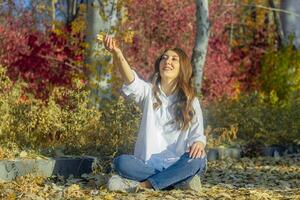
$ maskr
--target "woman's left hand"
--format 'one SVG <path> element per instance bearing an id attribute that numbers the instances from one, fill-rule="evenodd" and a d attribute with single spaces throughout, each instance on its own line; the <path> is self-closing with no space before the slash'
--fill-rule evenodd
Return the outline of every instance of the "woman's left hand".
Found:
<path id="1" fill-rule="evenodd" d="M 197 158 L 201 158 L 205 156 L 206 155 L 205 150 L 205 144 L 203 142 L 197 141 L 198 142 L 194 142 L 190 147 L 188 153 L 189 151 L 189 153 L 190 158 L 194 158 L 193 159 Z"/>

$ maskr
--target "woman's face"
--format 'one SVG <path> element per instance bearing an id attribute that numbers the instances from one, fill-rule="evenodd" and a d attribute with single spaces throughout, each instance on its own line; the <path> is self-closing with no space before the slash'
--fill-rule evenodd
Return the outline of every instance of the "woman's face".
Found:
<path id="1" fill-rule="evenodd" d="M 178 77 L 180 72 L 180 68 L 179 55 L 175 52 L 171 50 L 167 50 L 163 55 L 159 65 L 160 75 L 162 79 L 165 79 L 174 80 Z"/>

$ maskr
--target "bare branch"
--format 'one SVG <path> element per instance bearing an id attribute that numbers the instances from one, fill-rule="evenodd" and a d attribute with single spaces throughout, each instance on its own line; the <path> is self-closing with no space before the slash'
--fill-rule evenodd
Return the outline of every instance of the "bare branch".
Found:
<path id="1" fill-rule="evenodd" d="M 280 12 L 296 16 L 296 17 L 300 17 L 300 14 L 286 10 L 277 8 L 268 7 L 261 5 L 255 5 L 245 4 L 241 4 L 242 6 L 249 7 L 254 7 L 268 10 L 278 12 Z"/>
<path id="2" fill-rule="evenodd" d="M 84 70 L 79 67 L 70 63 L 71 62 L 66 62 L 59 60 L 56 58 L 51 56 L 47 56 L 39 54 L 38 55 L 39 57 L 54 61 L 59 63 L 63 63 L 75 70 L 81 73 L 84 72 L 82 71 Z"/>

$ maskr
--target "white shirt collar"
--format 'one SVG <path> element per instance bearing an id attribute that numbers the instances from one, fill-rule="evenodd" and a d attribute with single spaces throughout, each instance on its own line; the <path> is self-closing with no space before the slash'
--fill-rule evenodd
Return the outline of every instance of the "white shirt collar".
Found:
<path id="1" fill-rule="evenodd" d="M 160 91 L 161 96 L 169 100 L 175 100 L 178 94 L 178 89 L 177 89 L 170 95 L 166 95 L 163 90 L 162 91 L 161 85 L 162 84 L 158 83 L 159 93 Z"/>

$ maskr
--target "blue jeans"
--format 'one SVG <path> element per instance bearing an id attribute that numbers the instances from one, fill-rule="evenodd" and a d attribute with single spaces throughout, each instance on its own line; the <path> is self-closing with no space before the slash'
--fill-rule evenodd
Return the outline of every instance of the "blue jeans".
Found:
<path id="1" fill-rule="evenodd" d="M 166 188 L 170 186 L 173 186 L 183 181 L 186 181 L 192 178 L 196 174 L 202 177 L 206 169 L 207 159 L 206 157 L 202 158 L 198 158 L 194 159 L 190 158 L 188 152 L 179 157 L 181 158 L 169 167 L 161 171 L 158 170 L 151 167 L 146 164 L 141 160 L 132 155 L 122 155 L 115 158 L 113 162 L 113 170 L 117 172 L 121 176 L 129 179 L 134 180 L 141 182 L 147 180 L 151 183 L 153 188 L 157 190 Z"/>

